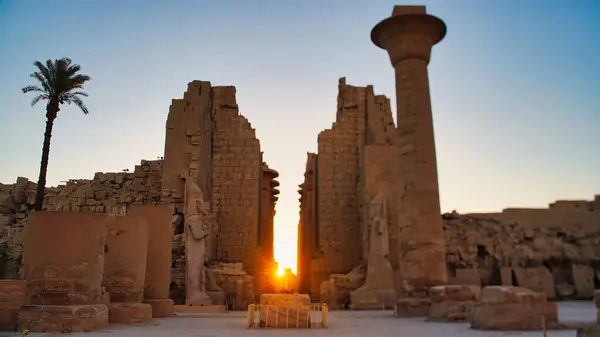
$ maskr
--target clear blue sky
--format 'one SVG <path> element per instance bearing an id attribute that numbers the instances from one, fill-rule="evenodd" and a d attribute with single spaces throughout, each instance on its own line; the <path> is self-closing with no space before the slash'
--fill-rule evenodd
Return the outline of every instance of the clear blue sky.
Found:
<path id="1" fill-rule="evenodd" d="M 30 108 L 31 95 L 21 95 L 20 88 L 31 83 L 32 61 L 67 56 L 83 66 L 83 71 L 93 78 L 87 87 L 90 115 L 85 116 L 74 106 L 63 107 L 55 126 L 50 155 L 49 185 L 71 178 L 92 178 L 95 171 L 118 171 L 163 155 L 165 122 L 171 99 L 181 98 L 190 80 L 209 80 L 215 85 L 236 85 L 240 109 L 256 129 L 267 163 L 281 173 L 281 197 L 278 207 L 278 226 L 296 226 L 298 207 L 297 185 L 302 181 L 307 151 L 315 151 L 318 132 L 331 126 L 335 116 L 338 77 L 346 76 L 349 85 L 375 85 L 375 92 L 395 98 L 393 70 L 385 52 L 372 45 L 368 34 L 378 21 L 390 15 L 394 4 L 426 4 L 429 12 L 442 18 L 448 26 L 447 38 L 434 48 L 430 71 L 442 206 L 443 211 L 496 211 L 508 206 L 543 207 L 555 199 L 590 199 L 600 188 L 600 1 L 446 0 L 434 1 L 342 0 L 136 1 L 58 1 L 0 0 L 0 121 L 1 183 L 13 183 L 18 175 L 37 180 L 45 118 L 44 103 Z"/>

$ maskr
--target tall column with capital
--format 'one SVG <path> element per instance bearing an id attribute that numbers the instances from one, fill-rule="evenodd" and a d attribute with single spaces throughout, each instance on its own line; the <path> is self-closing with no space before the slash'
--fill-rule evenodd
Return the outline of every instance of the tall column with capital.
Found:
<path id="1" fill-rule="evenodd" d="M 395 71 L 397 103 L 397 144 L 401 187 L 398 201 L 399 206 L 401 234 L 398 255 L 403 284 L 402 294 L 398 294 L 400 298 L 407 297 L 425 298 L 429 287 L 447 283 L 447 277 L 444 236 L 440 207 L 436 157 L 428 72 L 428 66 L 433 45 L 442 40 L 446 33 L 446 25 L 438 18 L 427 14 L 424 6 L 395 6 L 392 16 L 378 23 L 371 32 L 371 38 L 374 44 L 387 51 Z"/>

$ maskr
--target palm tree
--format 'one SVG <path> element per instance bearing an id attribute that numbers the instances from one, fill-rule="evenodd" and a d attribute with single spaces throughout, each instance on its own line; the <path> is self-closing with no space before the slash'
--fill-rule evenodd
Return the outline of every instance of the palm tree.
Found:
<path id="1" fill-rule="evenodd" d="M 88 97 L 87 93 L 80 91 L 85 83 L 91 80 L 89 76 L 77 73 L 82 69 L 79 65 L 75 64 L 68 58 L 62 58 L 53 61 L 49 59 L 45 65 L 38 61 L 34 62 L 34 66 L 38 69 L 29 76 L 39 81 L 39 85 L 33 85 L 22 88 L 22 93 L 35 92 L 39 93 L 31 102 L 32 106 L 43 100 L 47 100 L 46 111 L 46 125 L 44 137 L 39 177 L 37 187 L 34 210 L 37 211 L 41 210 L 43 205 L 50 146 L 50 141 L 54 122 L 57 117 L 61 105 L 65 103 L 70 104 L 74 103 L 87 115 L 89 111 L 79 96 Z"/>

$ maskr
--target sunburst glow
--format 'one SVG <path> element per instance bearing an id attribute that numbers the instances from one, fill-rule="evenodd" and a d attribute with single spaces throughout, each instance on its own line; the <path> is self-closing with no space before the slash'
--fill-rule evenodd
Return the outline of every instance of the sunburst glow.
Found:
<path id="1" fill-rule="evenodd" d="M 297 231 L 298 215 L 285 214 L 282 209 L 282 212 L 277 211 L 274 221 L 274 251 L 275 259 L 278 263 L 278 267 L 277 274 L 281 277 L 284 273 L 284 269 L 288 268 L 292 269 L 292 273 L 296 274 L 297 260 Z M 289 219 L 294 219 L 294 222 L 288 223 Z M 281 222 L 285 220 L 285 224 Z"/>

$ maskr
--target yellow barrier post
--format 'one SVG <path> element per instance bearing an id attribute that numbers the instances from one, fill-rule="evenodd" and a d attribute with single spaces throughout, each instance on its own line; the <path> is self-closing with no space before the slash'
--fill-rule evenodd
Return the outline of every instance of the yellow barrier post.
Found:
<path id="1" fill-rule="evenodd" d="M 328 326 L 328 308 L 327 304 L 323 304 L 322 309 L 322 326 L 325 328 L 329 327 Z"/>
<path id="2" fill-rule="evenodd" d="M 247 322 L 247 328 L 251 328 L 253 326 L 254 320 L 254 314 L 255 304 L 250 304 L 249 306 L 248 304 Z"/>
<path id="3" fill-rule="evenodd" d="M 542 327 L 543 337 L 547 337 L 547 332 L 546 319 L 544 315 L 541 316 L 541 321 Z"/>
<path id="4" fill-rule="evenodd" d="M 310 305 L 308 305 L 307 308 L 308 312 L 306 318 L 306 328 L 309 328 L 311 312 L 311 308 L 312 309 Z"/>
<path id="5" fill-rule="evenodd" d="M 270 311 L 268 306 L 262 306 L 261 304 L 261 310 L 263 307 L 266 312 L 265 325 L 265 327 L 268 327 L 268 325 L 269 319 L 268 321 L 269 315 L 269 311 Z"/>

